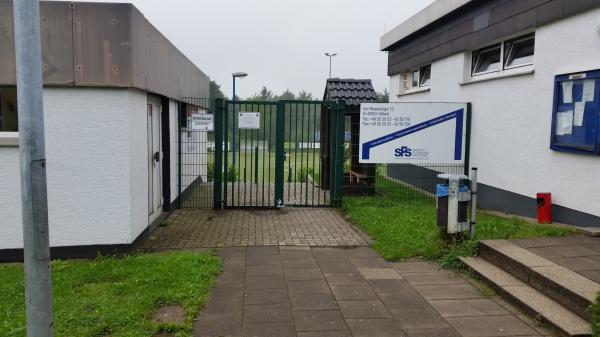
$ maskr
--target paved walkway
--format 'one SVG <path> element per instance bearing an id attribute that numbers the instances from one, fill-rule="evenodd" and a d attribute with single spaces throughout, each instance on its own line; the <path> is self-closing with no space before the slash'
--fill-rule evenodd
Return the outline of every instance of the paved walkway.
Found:
<path id="1" fill-rule="evenodd" d="M 588 278 L 595 282 L 600 283 L 600 237 L 593 237 L 582 235 L 573 235 L 573 236 L 526 239 L 516 240 L 510 240 L 515 244 L 566 268 L 578 273 L 583 276 Z"/>
<path id="2" fill-rule="evenodd" d="M 145 251 L 156 251 L 176 249 L 253 246 L 271 246 L 308 245 L 317 247 L 348 246 L 359 246 L 367 244 L 355 228 L 345 221 L 339 211 L 331 208 L 287 208 L 280 210 L 227 210 L 223 211 L 201 210 L 177 210 L 167 220 L 167 227 L 158 227 L 142 245 L 141 249 Z"/>
<path id="3" fill-rule="evenodd" d="M 369 247 L 358 247 L 349 249 L 284 246 L 280 247 L 257 247 L 225 248 L 219 251 L 223 264 L 223 272 L 218 278 L 206 308 L 200 314 L 194 325 L 194 337 L 351 337 L 435 337 L 546 336 L 547 332 L 536 326 L 535 322 L 498 298 L 484 296 L 478 288 L 462 277 L 451 272 L 439 269 L 438 265 L 422 262 L 388 263 Z"/>

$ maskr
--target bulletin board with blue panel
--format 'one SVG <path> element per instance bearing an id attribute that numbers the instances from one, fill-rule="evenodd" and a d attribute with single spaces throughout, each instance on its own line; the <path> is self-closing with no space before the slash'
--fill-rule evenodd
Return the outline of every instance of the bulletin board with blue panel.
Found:
<path id="1" fill-rule="evenodd" d="M 600 154 L 600 70 L 584 72 L 556 76 L 555 81 L 551 139 L 551 149 L 558 151 L 587 154 Z"/>

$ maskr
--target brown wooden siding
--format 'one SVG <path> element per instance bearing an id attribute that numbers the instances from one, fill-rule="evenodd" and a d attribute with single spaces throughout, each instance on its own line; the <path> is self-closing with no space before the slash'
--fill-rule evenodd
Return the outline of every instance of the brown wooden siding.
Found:
<path id="1" fill-rule="evenodd" d="M 394 75 L 432 62 L 459 52 L 480 48 L 486 44 L 510 35 L 580 13 L 600 6 L 600 0 L 479 0 L 466 5 L 424 28 L 388 47 L 388 75 Z"/>

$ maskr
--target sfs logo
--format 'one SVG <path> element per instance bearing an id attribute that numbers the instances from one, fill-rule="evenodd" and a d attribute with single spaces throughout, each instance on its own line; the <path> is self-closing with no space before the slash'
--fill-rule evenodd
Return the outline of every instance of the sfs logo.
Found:
<path id="1" fill-rule="evenodd" d="M 395 157 L 411 157 L 412 155 L 412 149 L 406 146 L 401 146 L 403 147 L 397 148 L 395 150 Z"/>

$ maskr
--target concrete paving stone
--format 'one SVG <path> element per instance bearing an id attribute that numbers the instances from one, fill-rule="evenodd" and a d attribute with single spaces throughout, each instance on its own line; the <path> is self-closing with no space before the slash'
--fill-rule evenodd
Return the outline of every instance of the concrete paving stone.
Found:
<path id="1" fill-rule="evenodd" d="M 381 258 L 381 256 L 371 248 L 369 247 L 354 247 L 356 248 L 348 249 L 346 251 L 346 255 L 350 258 Z"/>
<path id="2" fill-rule="evenodd" d="M 291 269 L 285 270 L 285 276 L 286 280 L 291 281 L 301 281 L 316 280 L 320 280 L 324 278 L 323 274 L 320 269 L 316 268 L 311 269 Z"/>
<path id="3" fill-rule="evenodd" d="M 331 293 L 329 286 L 325 280 L 312 280 L 308 281 L 287 281 L 287 287 L 290 294 L 295 293 L 301 294 L 312 293 Z"/>
<path id="4" fill-rule="evenodd" d="M 415 286 L 415 288 L 424 298 L 428 300 L 443 299 L 462 299 L 483 298 L 483 297 L 479 289 L 470 284 L 456 284 L 452 285 L 425 285 Z"/>
<path id="5" fill-rule="evenodd" d="M 380 300 L 375 300 L 346 301 L 339 301 L 337 302 L 343 314 L 346 319 L 361 319 L 384 318 L 392 318 L 392 316 Z"/>
<path id="6" fill-rule="evenodd" d="M 291 308 L 289 303 L 281 303 L 279 304 L 246 305 L 244 305 L 243 318 L 244 324 L 249 323 L 260 323 L 283 322 L 288 322 L 292 321 L 292 317 Z"/>
<path id="7" fill-rule="evenodd" d="M 288 294 L 287 289 L 249 289 L 244 296 L 244 302 L 246 305 L 261 304 L 272 304 L 289 303 L 289 298 Z"/>
<path id="8" fill-rule="evenodd" d="M 600 267 L 598 261 L 592 258 L 588 257 L 572 257 L 574 258 L 569 258 L 553 259 L 552 261 L 566 268 L 576 272 L 590 270 L 596 270 Z"/>
<path id="9" fill-rule="evenodd" d="M 283 269 L 281 265 L 274 264 L 272 265 L 267 265 L 247 266 L 246 269 L 246 277 L 260 276 L 277 275 L 283 275 Z"/>
<path id="10" fill-rule="evenodd" d="M 403 329 L 428 328 L 449 328 L 449 326 L 445 320 L 432 308 L 429 306 L 428 306 L 417 309 L 411 309 L 403 308 L 389 309 L 392 315 Z"/>
<path id="11" fill-rule="evenodd" d="M 418 294 L 415 290 L 407 281 L 403 280 L 399 280 L 395 279 L 396 280 L 367 280 L 372 287 L 375 292 L 380 293 L 390 293 L 413 294 Z"/>
<path id="12" fill-rule="evenodd" d="M 377 299 L 377 296 L 370 286 L 364 285 L 366 286 L 331 286 L 331 289 L 336 300 L 340 301 L 347 300 L 370 300 Z"/>
<path id="13" fill-rule="evenodd" d="M 244 297 L 244 282 L 235 282 L 231 283 L 221 282 L 217 282 L 213 288 L 211 292 L 211 296 L 215 298 L 227 298 Z"/>
<path id="14" fill-rule="evenodd" d="M 217 276 L 216 280 L 217 282 L 228 283 L 243 283 L 243 282 L 245 278 L 245 271 L 243 270 L 238 270 L 234 271 L 225 271 L 219 275 Z"/>
<path id="15" fill-rule="evenodd" d="M 346 330 L 346 324 L 340 310 L 321 310 L 319 311 L 294 311 L 294 319 L 296 330 L 305 332 L 310 331 Z"/>
<path id="16" fill-rule="evenodd" d="M 264 246 L 260 247 L 248 247 L 246 253 L 248 256 L 253 255 L 279 255 L 279 247 L 275 246 L 269 247 L 271 246 Z"/>
<path id="17" fill-rule="evenodd" d="M 401 274 L 407 273 L 422 272 L 435 272 L 441 270 L 439 266 L 433 263 L 422 261 L 409 261 L 405 262 L 398 262 L 392 263 L 392 267 Z"/>
<path id="18" fill-rule="evenodd" d="M 282 260 L 290 260 L 305 259 L 309 259 L 313 258 L 313 255 L 311 251 L 281 251 L 281 254 Z"/>
<path id="19" fill-rule="evenodd" d="M 241 315 L 238 319 L 225 315 L 215 317 L 199 317 L 193 324 L 193 337 L 241 337 L 242 335 Z"/>
<path id="20" fill-rule="evenodd" d="M 597 283 L 600 283 L 600 271 L 592 270 L 588 271 L 580 271 L 579 273 L 583 276 Z"/>
<path id="21" fill-rule="evenodd" d="M 454 329 L 450 328 L 419 328 L 415 329 L 404 329 L 408 337 L 461 337 Z"/>
<path id="22" fill-rule="evenodd" d="M 238 314 L 241 316 L 243 309 L 243 297 L 229 298 L 219 298 L 211 296 L 205 309 L 200 313 L 199 317 L 204 317 L 212 315 L 218 316 L 228 314 Z"/>
<path id="23" fill-rule="evenodd" d="M 431 307 L 425 299 L 416 292 L 411 294 L 393 293 L 379 293 L 378 295 L 388 309 L 392 310 L 395 309 L 418 310 L 425 310 L 431 308 Z"/>
<path id="24" fill-rule="evenodd" d="M 404 275 L 404 279 L 412 285 L 441 285 L 454 284 L 469 283 L 461 276 L 453 272 L 447 271 L 438 271 L 434 272 L 424 272 L 408 273 Z"/>
<path id="25" fill-rule="evenodd" d="M 325 273 L 324 275 L 326 279 L 330 286 L 337 285 L 368 285 L 367 281 L 364 279 L 361 274 L 357 272 L 355 273 Z"/>
<path id="26" fill-rule="evenodd" d="M 453 328 L 459 332 L 464 337 L 477 337 L 500 336 L 515 336 L 538 335 L 536 331 L 514 316 L 510 315 L 506 315 L 504 316 L 463 317 L 451 318 L 447 318 L 447 320 Z"/>
<path id="27" fill-rule="evenodd" d="M 306 269 L 319 268 L 319 266 L 314 258 L 309 258 L 311 259 L 302 259 L 286 260 L 282 260 L 283 267 L 285 270 L 292 269 Z"/>
<path id="28" fill-rule="evenodd" d="M 511 240 L 509 241 L 521 247 L 526 248 L 531 248 L 549 246 L 553 245 L 554 243 L 545 239 L 546 238 L 527 238 L 523 239 L 519 239 Z"/>
<path id="29" fill-rule="evenodd" d="M 360 268 L 387 268 L 392 267 L 390 263 L 381 258 L 349 258 L 349 261 L 356 266 Z"/>
<path id="30" fill-rule="evenodd" d="M 285 282 L 282 275 L 270 275 L 266 276 L 262 276 L 246 277 L 246 289 L 280 289 L 285 288 Z"/>
<path id="31" fill-rule="evenodd" d="M 402 279 L 398 273 L 392 268 L 358 268 L 359 271 L 364 278 L 368 280 L 383 280 L 398 279 Z"/>
<path id="32" fill-rule="evenodd" d="M 327 331 L 305 332 L 298 332 L 297 337 L 352 337 L 349 331 L 347 330 L 340 330 L 336 331 Z"/>
<path id="33" fill-rule="evenodd" d="M 526 249 L 515 244 L 507 240 L 482 240 L 481 243 L 514 260 L 527 267 L 546 266 L 554 264 L 551 261 L 531 252 Z"/>
<path id="34" fill-rule="evenodd" d="M 346 322 L 351 332 L 353 337 L 406 337 L 406 335 L 394 319 L 347 319 Z"/>
<path id="35" fill-rule="evenodd" d="M 507 310 L 491 299 L 468 299 L 464 300 L 433 300 L 429 302 L 438 313 L 444 318 L 449 317 L 476 316 L 497 315 L 506 315 L 510 314 Z"/>
<path id="36" fill-rule="evenodd" d="M 533 248 L 528 248 L 529 251 L 542 257 L 547 259 L 562 258 L 563 256 L 559 254 L 550 247 L 535 247 Z"/>
<path id="37" fill-rule="evenodd" d="M 295 311 L 310 310 L 336 310 L 339 308 L 337 303 L 335 299 L 331 293 L 290 293 L 290 301 L 292 305 L 292 309 Z"/>
<path id="38" fill-rule="evenodd" d="M 280 251 L 310 251 L 311 249 L 312 248 L 308 245 L 294 245 L 290 246 L 281 246 L 279 247 Z"/>
<path id="39" fill-rule="evenodd" d="M 246 259 L 246 266 L 265 265 L 281 265 L 281 260 L 279 255 L 248 255 Z"/>
<path id="40" fill-rule="evenodd" d="M 354 273 L 358 271 L 358 268 L 354 265 L 348 262 L 322 262 L 318 264 L 323 272 L 324 273 Z"/>
<path id="41" fill-rule="evenodd" d="M 596 253 L 591 255 L 600 255 L 600 237 L 597 238 L 598 242 L 599 243 L 593 244 L 584 245 L 583 247 L 585 247 L 594 251 Z M 600 228 L 599 229 L 600 231 Z"/>
<path id="42" fill-rule="evenodd" d="M 242 330 L 242 337 L 296 337 L 296 334 L 293 322 L 279 322 L 277 323 L 252 323 L 244 324 Z"/>
<path id="43" fill-rule="evenodd" d="M 553 251 L 557 253 L 563 257 L 579 257 L 584 256 L 597 255 L 598 252 L 588 247 L 579 245 L 565 245 L 561 246 L 556 246 L 548 247 Z"/>
<path id="44" fill-rule="evenodd" d="M 575 235 L 550 237 L 543 238 L 547 241 L 551 243 L 551 245 L 577 245 L 592 244 L 596 244 L 599 242 L 599 238 L 580 234 Z"/>
<path id="45" fill-rule="evenodd" d="M 343 251 L 318 253 L 313 251 L 313 255 L 314 257 L 319 263 L 324 262 L 345 262 L 349 259 L 348 258 Z"/>

